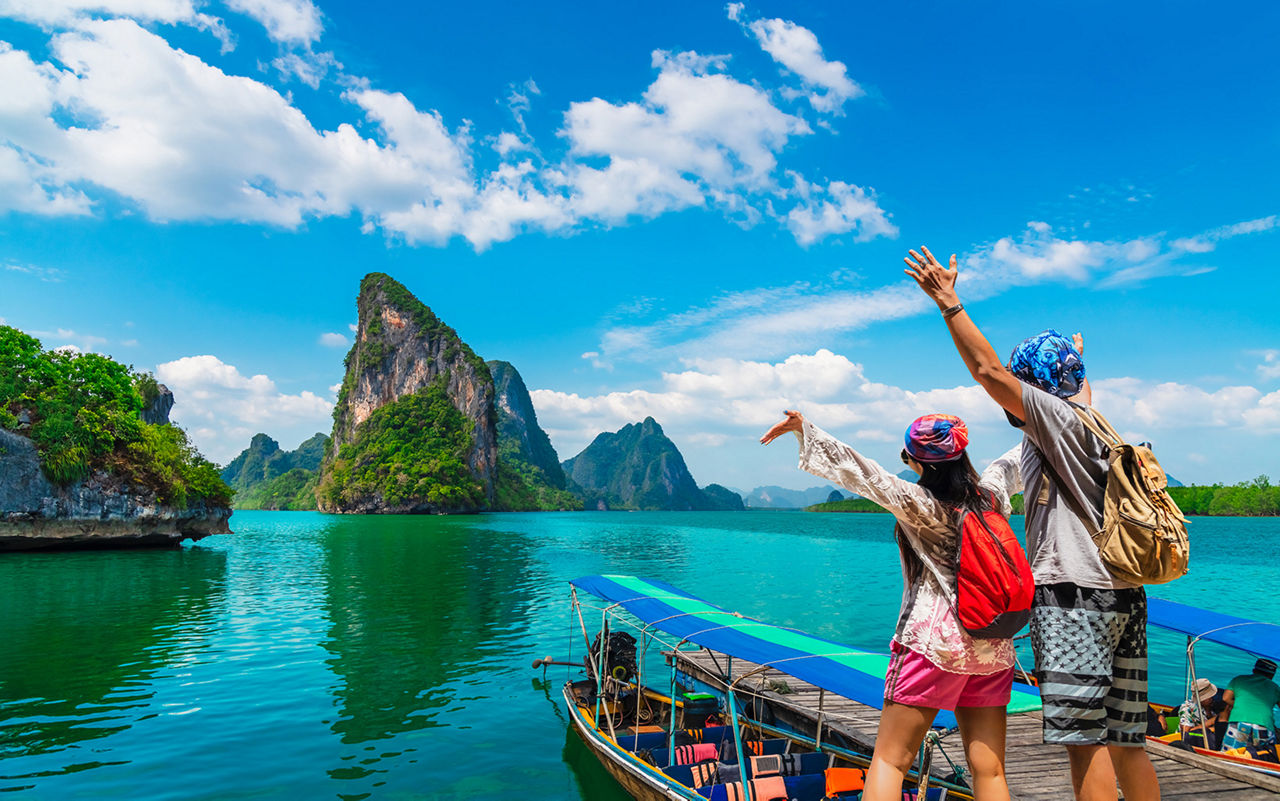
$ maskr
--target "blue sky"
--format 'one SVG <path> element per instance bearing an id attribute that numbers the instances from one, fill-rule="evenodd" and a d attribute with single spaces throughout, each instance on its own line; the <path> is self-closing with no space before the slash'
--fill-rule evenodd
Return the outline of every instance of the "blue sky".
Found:
<path id="1" fill-rule="evenodd" d="M 960 254 L 962 298 L 1001 354 L 1044 327 L 1083 332 L 1098 407 L 1128 436 L 1152 440 L 1165 468 L 1185 482 L 1237 481 L 1280 472 L 1280 319 L 1273 296 L 1280 223 L 1280 116 L 1273 101 L 1280 66 L 1257 33 L 1280 29 L 1280 8 L 1271 3 L 995 5 L 977 9 L 956 4 L 425 4 L 283 0 L 0 0 L 0 317 L 56 346 L 98 350 L 156 374 L 177 392 L 175 415 L 212 459 L 224 463 L 263 430 L 290 448 L 328 423 L 361 275 L 377 269 L 400 279 L 486 358 L 508 359 L 521 371 L 562 459 L 576 454 L 597 433 L 652 415 L 666 428 L 701 484 L 811 486 L 785 443 L 762 449 L 754 440 L 786 408 L 800 408 L 820 425 L 893 465 L 905 424 L 926 411 L 955 412 L 970 421 L 975 458 L 988 461 L 1017 440 L 996 409 L 969 380 L 936 313 L 900 271 L 908 246 Z"/>

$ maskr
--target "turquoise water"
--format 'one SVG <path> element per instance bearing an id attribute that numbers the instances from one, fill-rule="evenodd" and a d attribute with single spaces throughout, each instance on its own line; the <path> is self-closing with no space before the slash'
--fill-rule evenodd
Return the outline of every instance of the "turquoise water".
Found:
<path id="1" fill-rule="evenodd" d="M 464 517 L 334 517 L 308 513 L 236 512 L 234 533 L 175 550 L 0 555 L 0 790 L 38 799 L 514 799 L 626 798 L 567 729 L 557 698 L 566 668 L 532 671 L 529 663 L 542 656 L 582 658 L 581 634 L 570 628 L 567 579 L 592 572 L 628 573 L 665 580 L 735 610 L 870 649 L 885 651 L 898 608 L 900 580 L 888 516 L 787 513 L 613 513 L 513 514 Z M 1151 594 L 1263 620 L 1280 621 L 1280 519 L 1205 518 L 1194 521 L 1192 574 Z M 1182 692 L 1184 638 L 1152 631 L 1153 699 L 1177 700 Z M 1198 651 L 1201 674 L 1223 682 L 1253 660 L 1212 645 Z"/>

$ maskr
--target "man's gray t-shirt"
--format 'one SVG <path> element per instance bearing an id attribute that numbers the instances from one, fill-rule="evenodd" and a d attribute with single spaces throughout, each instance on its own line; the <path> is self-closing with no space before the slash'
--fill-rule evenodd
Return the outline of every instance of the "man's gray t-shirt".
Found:
<path id="1" fill-rule="evenodd" d="M 1110 589 L 1123 589 L 1137 586 L 1114 578 L 1104 565 L 1089 531 L 1060 492 L 1069 492 L 1092 519 L 1091 529 L 1095 531 L 1101 527 L 1105 480 L 1108 471 L 1107 448 L 1101 440 L 1086 429 L 1069 402 L 1024 383 L 1022 396 L 1026 419 L 1023 429 L 1025 440 L 1021 458 L 1021 470 L 1023 479 L 1028 553 L 1036 583 L 1040 585 L 1070 582 L 1083 587 Z M 1059 487 L 1041 466 L 1042 453 L 1065 486 Z"/>

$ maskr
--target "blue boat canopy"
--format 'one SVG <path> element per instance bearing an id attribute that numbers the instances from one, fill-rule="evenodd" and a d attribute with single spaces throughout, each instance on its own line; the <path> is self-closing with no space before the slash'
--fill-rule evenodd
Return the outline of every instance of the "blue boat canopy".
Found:
<path id="1" fill-rule="evenodd" d="M 1191 637 L 1226 645 L 1254 655 L 1280 661 L 1280 625 L 1250 620 L 1151 597 L 1148 601 L 1148 624 L 1182 633 Z"/>
<path id="2" fill-rule="evenodd" d="M 650 629 L 660 631 L 679 639 L 746 661 L 769 666 L 828 691 L 876 708 L 883 706 L 884 682 L 889 656 L 867 652 L 843 644 L 765 623 L 715 606 L 669 584 L 627 576 L 598 576 L 581 577 L 570 582 L 575 588 L 622 607 Z M 1010 714 L 1040 709 L 1039 693 L 1032 686 L 1015 684 L 1009 708 Z M 950 728 L 956 725 L 953 714 L 942 711 L 933 725 Z"/>

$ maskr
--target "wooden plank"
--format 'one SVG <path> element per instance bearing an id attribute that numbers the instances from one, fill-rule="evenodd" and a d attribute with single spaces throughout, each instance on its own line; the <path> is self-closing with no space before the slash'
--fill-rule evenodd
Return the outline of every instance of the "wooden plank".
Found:
<path id="1" fill-rule="evenodd" d="M 1150 741 L 1146 747 L 1161 783 L 1162 798 L 1174 801 L 1207 798 L 1211 801 L 1249 801 L 1253 799 L 1274 799 L 1280 791 L 1280 780 L 1241 767 Z M 1062 801 L 1070 798 L 1071 777 L 1064 748 L 1043 743 L 1041 715 L 1036 711 L 1009 717 L 1006 741 L 1006 770 L 1012 801 Z M 771 668 L 747 679 L 739 689 L 762 696 L 771 703 L 783 704 L 812 721 L 818 720 L 819 688 Z M 823 727 L 872 749 L 880 715 L 879 710 L 844 697 L 823 693 Z M 707 651 L 681 651 L 678 655 L 680 669 L 705 681 L 724 683 L 727 661 L 722 654 L 716 662 Z M 967 770 L 959 733 L 948 733 L 941 741 L 948 757 Z M 730 671 L 732 681 L 760 668 L 755 664 L 734 659 Z M 939 755 L 935 756 L 933 773 L 943 775 L 950 770 L 946 759 Z M 784 680 L 791 690 L 784 695 L 769 689 L 771 681 Z"/>

